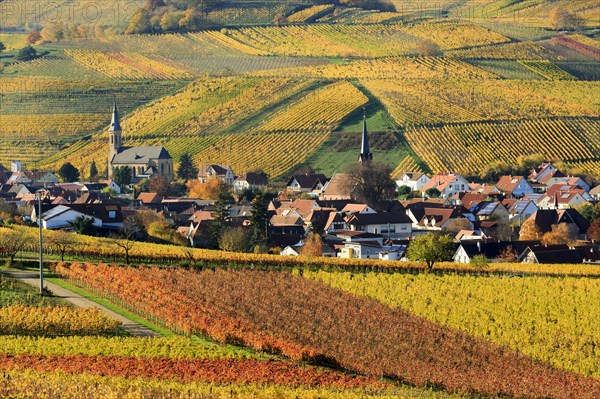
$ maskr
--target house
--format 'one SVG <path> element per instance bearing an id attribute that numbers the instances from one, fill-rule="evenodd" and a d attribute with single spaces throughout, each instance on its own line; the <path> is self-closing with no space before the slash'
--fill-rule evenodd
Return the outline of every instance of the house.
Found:
<path id="1" fill-rule="evenodd" d="M 528 246 L 539 245 L 540 241 L 497 242 L 474 241 L 476 242 L 461 242 L 453 255 L 453 261 L 460 263 L 471 263 L 474 256 L 483 255 L 487 260 L 492 262 L 503 261 L 502 256 L 511 252 L 515 254 L 518 257 Z"/>
<path id="2" fill-rule="evenodd" d="M 29 184 L 33 183 L 33 180 L 23 171 L 19 171 L 11 174 L 11 176 L 7 179 L 6 184 Z"/>
<path id="3" fill-rule="evenodd" d="M 221 180 L 230 185 L 234 184 L 235 177 L 233 171 L 229 165 L 212 164 L 204 164 L 200 166 L 198 173 L 198 179 L 201 183 L 205 183 L 213 179 L 217 179 Z"/>
<path id="4" fill-rule="evenodd" d="M 302 248 L 305 242 L 301 241 L 296 244 L 286 246 L 280 253 L 280 255 L 285 256 L 300 256 L 302 252 Z M 327 257 L 336 257 L 336 253 L 334 249 L 333 249 L 328 245 L 322 242 L 322 255 L 320 256 Z"/>
<path id="5" fill-rule="evenodd" d="M 413 230 L 429 230 L 438 231 L 447 228 L 453 220 L 458 219 L 465 218 L 465 217 L 459 208 L 449 207 L 451 208 L 426 208 L 410 210 L 409 218 L 411 214 L 415 217 L 422 215 L 415 224 L 413 222 Z M 471 224 L 469 228 L 473 229 L 473 224 L 471 220 Z"/>
<path id="6" fill-rule="evenodd" d="M 265 173 L 260 173 L 252 172 L 248 172 L 243 175 L 237 177 L 233 183 L 233 188 L 236 193 L 240 193 L 246 190 L 264 189 L 268 184 L 268 179 Z"/>
<path id="7" fill-rule="evenodd" d="M 378 213 L 374 209 L 369 206 L 365 204 L 348 203 L 343 209 L 342 207 L 341 213 L 352 213 L 369 214 Z"/>
<path id="8" fill-rule="evenodd" d="M 510 197 L 515 198 L 520 198 L 528 194 L 532 194 L 534 191 L 531 186 L 523 176 L 512 176 L 502 176 L 498 182 L 495 186 L 496 188 L 505 193 Z"/>
<path id="9" fill-rule="evenodd" d="M 108 188 L 108 185 L 105 183 L 97 183 L 93 182 L 91 183 L 83 183 L 83 187 L 81 189 L 82 192 L 94 192 L 98 193 Z"/>
<path id="10" fill-rule="evenodd" d="M 477 205 L 472 211 L 477 217 L 480 221 L 489 220 L 503 221 L 508 222 L 509 220 L 509 212 L 503 204 L 499 202 L 482 202 Z"/>
<path id="11" fill-rule="evenodd" d="M 475 183 L 470 183 L 469 186 L 470 190 L 468 191 L 475 193 L 483 194 L 487 196 L 497 195 L 503 193 L 494 185 L 489 185 L 485 183 L 481 184 Z"/>
<path id="12" fill-rule="evenodd" d="M 563 209 L 565 210 L 553 209 L 547 210 L 543 209 L 539 209 L 527 220 L 533 220 L 543 234 L 552 231 L 552 226 L 556 226 L 561 223 L 566 223 L 576 228 L 579 237 L 585 239 L 590 222 L 574 209 Z"/>
<path id="13" fill-rule="evenodd" d="M 385 250 L 379 243 L 375 242 L 345 242 L 339 252 L 337 256 L 341 258 L 347 258 L 370 259 L 378 259 L 380 251 L 381 252 Z"/>
<path id="14" fill-rule="evenodd" d="M 327 201 L 338 200 L 350 200 L 351 196 L 348 187 L 348 183 L 349 175 L 345 174 L 339 174 L 335 173 L 332 177 L 325 185 L 323 189 L 321 194 L 319 195 L 319 199 Z"/>
<path id="15" fill-rule="evenodd" d="M 487 236 L 480 230 L 461 230 L 455 235 L 454 240 L 454 242 L 469 241 L 474 241 L 483 240 L 487 239 Z"/>
<path id="16" fill-rule="evenodd" d="M 538 246 L 532 246 L 527 248 L 521 255 L 519 259 L 525 263 L 563 264 L 566 263 L 572 264 L 583 263 L 584 255 L 584 250 L 581 250 L 574 247 L 569 247 L 566 245 L 553 245 L 545 246 L 542 245 Z"/>
<path id="17" fill-rule="evenodd" d="M 149 192 L 142 192 L 137 196 L 137 201 L 143 204 L 161 203 L 163 198 L 162 197 L 162 196 L 157 193 Z"/>
<path id="18" fill-rule="evenodd" d="M 421 172 L 407 172 L 400 175 L 400 178 L 396 182 L 397 187 L 405 186 L 409 187 L 413 191 L 421 191 L 424 186 L 429 183 L 430 179 L 427 175 Z"/>
<path id="19" fill-rule="evenodd" d="M 459 193 L 452 197 L 455 202 L 455 205 L 463 205 L 467 209 L 471 210 L 472 209 L 482 202 L 488 201 L 490 197 L 486 194 L 475 192 L 467 192 L 463 193 Z"/>
<path id="20" fill-rule="evenodd" d="M 538 208 L 534 202 L 530 200 L 517 200 L 512 203 L 508 208 L 509 216 L 509 220 L 518 220 L 520 225 L 538 210 Z"/>
<path id="21" fill-rule="evenodd" d="M 110 179 L 112 179 L 116 168 L 128 166 L 131 169 L 133 182 L 137 182 L 143 178 L 149 178 L 156 175 L 160 175 L 168 181 L 172 181 L 174 177 L 173 160 L 168 151 L 163 146 L 140 146 L 126 147 L 122 145 L 122 130 L 120 124 L 116 103 L 115 101 L 113 108 L 111 123 L 109 129 L 108 173 Z"/>
<path id="22" fill-rule="evenodd" d="M 32 181 L 32 182 L 40 184 L 55 184 L 59 182 L 58 177 L 53 173 L 49 171 L 34 171 L 30 172 L 25 172 Z"/>
<path id="23" fill-rule="evenodd" d="M 388 212 L 384 213 L 355 213 L 350 215 L 346 220 L 351 230 L 359 231 L 363 231 L 374 234 L 380 234 L 385 237 L 393 238 L 410 237 L 412 234 L 412 220 L 407 216 L 405 212 Z"/>
<path id="24" fill-rule="evenodd" d="M 581 195 L 584 199 L 584 200 L 589 202 L 593 201 L 593 197 L 583 188 L 578 185 L 574 184 L 562 183 L 558 183 L 549 187 L 546 192 L 546 195 L 552 196 L 556 193 L 562 194 L 568 192 L 577 193 Z"/>
<path id="25" fill-rule="evenodd" d="M 553 163 L 549 163 L 545 162 L 533 169 L 528 177 L 528 180 L 536 182 L 540 182 L 540 178 L 541 179 L 545 178 L 548 174 L 554 173 L 558 169 L 551 164 Z"/>
<path id="26" fill-rule="evenodd" d="M 600 185 L 598 185 L 590 190 L 589 193 L 596 201 L 600 201 Z"/>
<path id="27" fill-rule="evenodd" d="M 327 184 L 328 180 L 323 174 L 301 174 L 297 175 L 293 175 L 288 181 L 286 185 L 286 190 L 291 192 L 302 193 L 312 193 L 317 195 L 321 193 L 326 184 Z"/>
<path id="28" fill-rule="evenodd" d="M 93 217 L 77 210 L 71 208 L 65 205 L 58 205 L 42 213 L 40 217 L 43 229 L 48 229 L 50 230 L 70 227 L 70 222 L 72 222 L 79 217 L 93 218 L 93 226 L 98 228 L 102 227 L 102 220 L 97 217 Z M 37 218 L 31 217 L 34 222 L 38 223 Z"/>
<path id="29" fill-rule="evenodd" d="M 551 195 L 546 195 L 541 198 L 537 203 L 538 209 L 564 209 L 573 208 L 579 205 L 587 202 L 585 198 L 579 193 L 574 191 L 570 191 L 564 192 L 558 191 Z"/>
<path id="30" fill-rule="evenodd" d="M 460 175 L 451 173 L 453 174 L 439 174 L 432 176 L 429 182 L 422 187 L 423 192 L 434 188 L 438 190 L 443 198 L 449 198 L 460 192 L 470 191 L 470 189 L 468 181 Z"/>

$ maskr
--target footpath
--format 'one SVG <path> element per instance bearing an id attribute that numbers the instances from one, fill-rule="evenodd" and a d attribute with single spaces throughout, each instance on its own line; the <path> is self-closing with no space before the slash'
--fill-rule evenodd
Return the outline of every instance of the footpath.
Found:
<path id="1" fill-rule="evenodd" d="M 121 322 L 122 324 L 121 328 L 129 334 L 133 336 L 144 337 L 157 337 L 161 335 L 123 316 L 116 313 L 111 310 L 60 286 L 46 280 L 44 280 L 44 287 L 55 296 L 69 302 L 78 307 L 83 308 L 97 308 L 112 318 Z M 39 288 L 39 274 L 31 271 L 11 270 L 2 270 L 0 272 L 35 287 Z"/>

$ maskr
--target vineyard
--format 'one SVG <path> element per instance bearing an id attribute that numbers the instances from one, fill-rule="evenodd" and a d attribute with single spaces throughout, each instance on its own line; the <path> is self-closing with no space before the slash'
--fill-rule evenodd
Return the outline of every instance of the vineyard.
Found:
<path id="1" fill-rule="evenodd" d="M 406 131 L 406 136 L 417 154 L 436 172 L 451 170 L 464 173 L 478 173 L 493 161 L 500 160 L 515 163 L 517 155 L 542 154 L 549 159 L 561 159 L 573 165 L 582 165 L 592 173 L 598 173 L 600 147 L 598 147 L 598 133 L 600 129 L 600 123 L 597 119 L 581 118 L 572 119 L 536 119 L 517 122 L 489 123 L 474 123 L 447 125 L 440 127 L 417 127 Z M 555 142 L 560 142 L 562 146 L 555 146 Z"/>
<path id="2" fill-rule="evenodd" d="M 428 319 L 495 343 L 509 346 L 537 359 L 574 372 L 600 378 L 600 368 L 596 360 L 600 335 L 593 315 L 598 313 L 598 303 L 592 299 L 600 295 L 600 285 L 593 279 L 566 280 L 540 277 L 515 280 L 507 278 L 454 276 L 450 275 L 438 276 L 370 273 L 366 274 L 332 273 L 321 272 L 304 272 L 305 277 L 312 278 L 339 289 L 376 299 L 396 308 L 401 308 Z M 445 295 L 435 295 L 441 292 Z"/>
<path id="3" fill-rule="evenodd" d="M 77 284 L 126 300 L 142 312 L 150 314 L 179 330 L 195 334 L 205 334 L 221 342 L 234 342 L 257 349 L 280 353 L 293 359 L 326 359 L 345 368 L 374 377 L 384 375 L 422 386 L 433 382 L 455 392 L 474 391 L 489 394 L 505 393 L 525 397 L 536 397 L 542 393 L 548 397 L 566 398 L 573 394 L 583 398 L 593 398 L 600 390 L 598 381 L 545 365 L 505 347 L 500 350 L 498 346 L 416 317 L 407 312 L 393 309 L 373 300 L 342 293 L 305 278 L 283 272 L 208 270 L 200 272 L 172 269 L 147 268 L 143 269 L 72 264 L 68 266 L 59 265 L 57 271 Z M 539 376 L 534 381 L 525 376 L 532 374 Z M 351 330 L 345 328 L 349 323 L 358 327 Z"/>

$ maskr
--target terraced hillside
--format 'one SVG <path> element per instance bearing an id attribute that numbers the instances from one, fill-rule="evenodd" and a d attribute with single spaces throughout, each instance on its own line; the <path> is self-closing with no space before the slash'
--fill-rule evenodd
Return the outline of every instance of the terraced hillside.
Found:
<path id="1" fill-rule="evenodd" d="M 600 41 L 591 30 L 563 33 L 500 18 L 452 19 L 428 18 L 419 22 L 399 7 L 396 13 L 329 6 L 295 6 L 277 11 L 290 18 L 280 26 L 265 26 L 267 10 L 261 15 L 256 4 L 230 4 L 212 14 L 216 19 L 235 14 L 234 7 L 255 8 L 247 15 L 262 22 L 231 24 L 225 28 L 151 35 L 104 34 L 101 38 L 67 39 L 35 45 L 42 56 L 31 61 L 16 62 L 18 36 L 12 37 L 1 59 L 5 66 L 0 76 L 0 164 L 19 158 L 30 168 L 57 168 L 66 159 L 85 171 L 92 160 L 104 166 L 107 148 L 106 128 L 113 97 L 124 114 L 124 144 L 164 145 L 176 158 L 189 151 L 197 163 L 218 162 L 233 164 L 236 174 L 261 168 L 273 178 L 283 177 L 303 163 L 329 174 L 342 171 L 356 158 L 349 134 L 359 135 L 361 108 L 365 105 L 370 131 L 382 140 L 374 155 L 394 168 L 418 165 L 433 172 L 451 170 L 474 174 L 493 161 L 541 152 L 550 159 L 563 160 L 577 170 L 598 174 L 600 160 L 596 146 L 600 102 L 595 94 L 600 88 Z M 520 2 L 519 10 L 542 9 L 542 3 Z M 450 2 L 441 4 L 456 17 L 462 6 Z M 569 11 L 594 10 L 587 2 L 577 2 Z M 276 148 L 266 155 L 264 146 Z M 503 137 L 513 137 L 518 146 Z"/>

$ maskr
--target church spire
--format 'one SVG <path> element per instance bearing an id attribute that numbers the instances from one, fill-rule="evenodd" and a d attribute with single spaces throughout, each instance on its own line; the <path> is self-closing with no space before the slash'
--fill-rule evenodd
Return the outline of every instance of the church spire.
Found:
<path id="1" fill-rule="evenodd" d="M 109 131 L 121 131 L 121 130 L 118 113 L 116 101 L 116 97 L 113 104 L 113 109 L 111 122 L 110 126 Z"/>
<path id="2" fill-rule="evenodd" d="M 363 107 L 363 127 L 362 136 L 361 151 L 359 157 L 359 163 L 363 164 L 368 162 L 372 160 L 372 154 L 370 153 L 368 139 L 368 135 L 366 119 L 366 111 Z"/>

